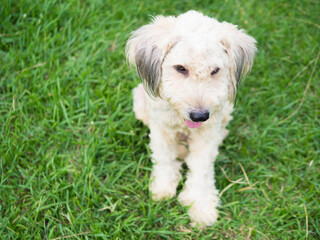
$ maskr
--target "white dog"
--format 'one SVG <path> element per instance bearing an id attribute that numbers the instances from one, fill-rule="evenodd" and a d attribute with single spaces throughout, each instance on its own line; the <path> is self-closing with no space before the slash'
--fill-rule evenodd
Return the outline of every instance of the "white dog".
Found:
<path id="1" fill-rule="evenodd" d="M 137 71 L 143 83 L 134 89 L 134 111 L 137 119 L 142 120 L 150 129 L 150 147 L 152 151 L 152 160 L 154 164 L 151 179 L 150 189 L 155 200 L 175 196 L 177 186 L 181 178 L 180 169 L 183 162 L 178 159 L 183 157 L 189 169 L 184 189 L 179 195 L 179 201 L 186 206 L 190 206 L 188 213 L 194 225 L 209 226 L 217 221 L 219 201 L 218 192 L 215 187 L 213 164 L 218 154 L 218 148 L 228 133 L 226 126 L 232 118 L 233 103 L 239 81 L 251 68 L 256 50 L 255 39 L 240 30 L 236 26 L 226 22 L 221 23 L 196 11 L 189 11 L 176 17 L 171 16 L 167 17 L 159 16 L 155 17 L 152 23 L 144 26 L 133 32 L 126 46 L 127 57 L 130 63 L 136 66 Z"/>

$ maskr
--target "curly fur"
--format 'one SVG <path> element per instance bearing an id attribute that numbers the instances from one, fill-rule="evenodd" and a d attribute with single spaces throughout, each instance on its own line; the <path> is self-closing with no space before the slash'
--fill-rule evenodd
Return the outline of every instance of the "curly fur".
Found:
<path id="1" fill-rule="evenodd" d="M 183 162 L 177 159 L 183 157 L 189 169 L 184 189 L 179 195 L 179 200 L 182 204 L 190 207 L 188 212 L 193 223 L 201 226 L 210 226 L 216 222 L 218 215 L 219 198 L 214 179 L 214 162 L 218 154 L 218 148 L 228 133 L 226 129 L 228 122 L 232 119 L 233 103 L 238 83 L 248 72 L 252 65 L 256 48 L 256 41 L 236 26 L 226 22 L 221 23 L 196 11 L 190 11 L 177 17 L 156 16 L 150 24 L 144 26 L 133 32 L 126 46 L 127 57 L 130 63 L 135 66 L 142 82 L 134 91 L 134 110 L 137 119 L 142 120 L 150 129 L 150 146 L 152 153 L 153 168 L 150 187 L 154 200 L 176 196 L 176 188 L 181 178 L 180 168 Z M 194 120 L 191 114 L 201 112 L 205 112 L 208 116 Z M 176 66 L 183 66 L 186 71 L 178 71 Z M 188 148 L 180 143 L 187 142 Z"/>

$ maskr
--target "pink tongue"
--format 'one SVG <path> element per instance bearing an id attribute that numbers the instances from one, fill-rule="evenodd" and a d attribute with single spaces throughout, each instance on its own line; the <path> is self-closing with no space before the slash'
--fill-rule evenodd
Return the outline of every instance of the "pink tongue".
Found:
<path id="1" fill-rule="evenodd" d="M 202 122 L 195 122 L 187 120 L 185 120 L 186 124 L 189 128 L 197 128 L 201 126 Z"/>

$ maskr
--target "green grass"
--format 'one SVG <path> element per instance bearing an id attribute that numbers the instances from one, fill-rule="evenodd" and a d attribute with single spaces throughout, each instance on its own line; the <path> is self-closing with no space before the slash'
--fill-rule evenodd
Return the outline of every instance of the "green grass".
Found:
<path id="1" fill-rule="evenodd" d="M 102 0 L 82 1 L 78 0 L 16 1 L 3 0 L 0 5 L 0 233 L 1 239 L 247 239 L 320 239 L 320 113 L 319 50 L 320 29 L 319 20 L 320 5 L 318 0 L 302 1 L 258 1 L 252 0 L 202 1 L 106 1 Z M 147 128 L 133 117 L 131 91 L 139 82 L 135 71 L 129 68 L 125 58 L 124 47 L 130 32 L 149 21 L 151 14 L 177 15 L 190 9 L 196 9 L 219 19 L 237 24 L 257 39 L 259 51 L 252 72 L 240 86 L 234 118 L 229 127 L 231 133 L 222 146 L 215 167 L 216 186 L 221 191 L 234 181 L 247 176 L 253 186 L 248 188 L 249 183 L 236 183 L 222 194 L 219 220 L 214 226 L 202 231 L 192 228 L 185 208 L 180 205 L 176 198 L 159 202 L 152 201 L 148 189 L 151 167 Z"/>

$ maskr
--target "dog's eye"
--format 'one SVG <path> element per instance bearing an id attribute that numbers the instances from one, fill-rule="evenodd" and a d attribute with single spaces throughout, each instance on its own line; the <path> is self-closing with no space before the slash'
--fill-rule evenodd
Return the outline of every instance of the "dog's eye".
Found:
<path id="1" fill-rule="evenodd" d="M 177 65 L 173 67 L 178 71 L 178 72 L 183 74 L 186 75 L 188 74 L 188 70 L 183 66 L 181 65 Z"/>
<path id="2" fill-rule="evenodd" d="M 211 72 L 211 74 L 212 76 L 218 73 L 220 69 L 218 66 L 216 69 Z"/>

